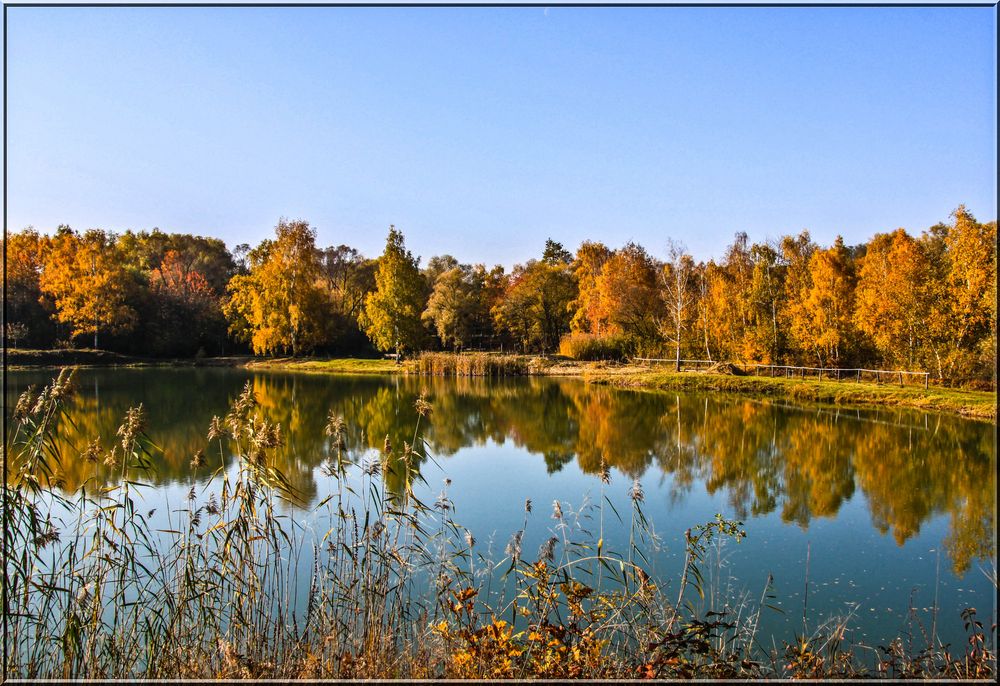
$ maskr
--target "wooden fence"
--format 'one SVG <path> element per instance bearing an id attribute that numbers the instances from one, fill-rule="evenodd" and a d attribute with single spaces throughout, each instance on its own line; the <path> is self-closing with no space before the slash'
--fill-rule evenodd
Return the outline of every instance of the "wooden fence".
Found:
<path id="1" fill-rule="evenodd" d="M 823 368 L 780 365 L 749 364 L 744 366 L 748 371 L 752 368 L 755 376 L 762 376 L 761 369 L 766 370 L 771 378 L 781 375 L 785 378 L 803 378 L 815 374 L 819 380 L 826 378 L 837 381 L 852 380 L 858 383 L 862 381 L 863 374 L 874 375 L 877 384 L 883 383 L 883 379 L 887 379 L 889 383 L 897 379 L 900 386 L 904 386 L 904 378 L 909 376 L 922 377 L 924 388 L 928 389 L 930 372 L 915 372 L 895 370 L 884 370 L 860 368 Z"/>
<path id="2" fill-rule="evenodd" d="M 779 376 L 786 378 L 803 378 L 815 376 L 818 380 L 827 379 L 839 381 L 853 381 L 860 383 L 866 374 L 878 384 L 896 381 L 903 387 L 905 378 L 910 376 L 922 378 L 925 390 L 929 385 L 930 372 L 917 372 L 894 370 L 885 370 L 861 368 L 834 368 L 781 365 L 768 365 L 752 363 L 746 363 L 738 366 L 748 373 L 758 376 L 766 375 L 775 378 Z M 713 366 L 720 361 L 702 360 L 683 360 L 679 360 L 682 371 L 685 367 Z M 637 357 L 632 359 L 637 362 L 669 363 L 677 366 L 677 359 L 653 358 L 643 358 Z"/>
<path id="3" fill-rule="evenodd" d="M 712 366 L 720 363 L 719 361 L 705 360 L 685 360 L 683 359 L 679 361 L 682 371 L 685 366 L 692 366 L 697 367 L 700 365 Z M 651 358 L 633 357 L 631 361 L 638 362 L 647 362 L 668 363 L 674 365 L 676 365 L 678 361 L 673 358 L 666 359 L 664 358 Z"/>

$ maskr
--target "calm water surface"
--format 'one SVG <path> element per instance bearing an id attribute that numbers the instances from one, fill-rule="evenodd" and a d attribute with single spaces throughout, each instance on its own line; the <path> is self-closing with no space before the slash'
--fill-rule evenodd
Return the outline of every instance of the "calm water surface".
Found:
<path id="1" fill-rule="evenodd" d="M 645 489 L 645 508 L 665 546 L 652 559 L 654 573 L 675 586 L 682 566 L 684 531 L 719 514 L 744 520 L 747 538 L 718 550 L 709 575 L 718 593 L 734 599 L 744 591 L 758 599 L 769 574 L 773 575 L 777 610 L 767 612 L 765 629 L 780 643 L 802 628 L 807 555 L 809 588 L 807 622 L 811 628 L 827 618 L 851 613 L 852 638 L 876 646 L 918 626 L 906 620 L 911 605 L 928 628 L 935 595 L 940 609 L 938 628 L 942 640 L 959 646 L 964 639 L 960 610 L 973 605 L 987 626 L 996 621 L 995 589 L 985 573 L 995 569 L 996 473 L 995 426 L 954 417 L 903 410 L 803 407 L 745 397 L 629 391 L 586 385 L 578 380 L 524 379 L 496 381 L 261 373 L 230 369 L 80 370 L 63 452 L 70 457 L 97 435 L 109 446 L 126 410 L 141 403 L 147 411 L 147 432 L 161 450 L 146 501 L 166 512 L 181 505 L 191 485 L 205 485 L 210 469 L 193 472 L 188 464 L 197 450 L 206 448 L 206 430 L 213 415 L 222 415 L 249 379 L 266 416 L 280 423 L 286 439 L 279 464 L 303 497 L 302 517 L 332 489 L 318 467 L 328 452 L 323 428 L 331 410 L 347 419 L 351 454 L 356 458 L 381 447 L 388 436 L 394 446 L 412 440 L 417 418 L 413 401 L 425 390 L 434 409 L 423 431 L 432 455 L 420 467 L 427 484 L 417 495 L 432 502 L 447 478 L 456 518 L 499 558 L 510 535 L 523 525 L 525 498 L 535 506 L 523 547 L 529 557 L 550 534 L 552 501 L 574 508 L 607 496 L 621 513 L 629 510 L 628 490 L 637 478 Z M 52 372 L 14 372 L 8 375 L 8 409 L 27 385 L 47 383 Z M 65 459 L 65 491 L 74 492 L 94 467 L 81 460 Z M 610 517 L 604 547 L 625 551 L 628 533 Z M 598 475 L 602 457 L 613 467 L 611 484 L 603 488 Z M 402 487 L 387 475 L 389 489 Z"/>

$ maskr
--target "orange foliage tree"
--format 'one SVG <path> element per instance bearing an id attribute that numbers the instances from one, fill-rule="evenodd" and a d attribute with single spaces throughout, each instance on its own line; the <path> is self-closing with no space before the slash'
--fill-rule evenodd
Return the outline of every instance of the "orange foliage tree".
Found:
<path id="1" fill-rule="evenodd" d="M 89 230 L 81 236 L 68 227 L 61 227 L 49 241 L 45 265 L 40 277 L 41 291 L 54 299 L 57 321 L 70 325 L 72 336 L 93 335 L 93 344 L 96 349 L 99 344 L 99 332 L 119 333 L 131 330 L 136 325 L 136 312 L 127 302 L 128 293 L 133 285 L 131 275 L 125 270 L 125 261 L 113 235 L 100 230 Z"/>

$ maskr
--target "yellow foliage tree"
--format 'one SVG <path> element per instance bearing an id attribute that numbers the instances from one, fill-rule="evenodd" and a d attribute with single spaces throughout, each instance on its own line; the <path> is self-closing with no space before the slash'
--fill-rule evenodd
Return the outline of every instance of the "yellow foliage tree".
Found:
<path id="1" fill-rule="evenodd" d="M 599 294 L 595 284 L 605 264 L 613 253 L 603 243 L 586 241 L 578 248 L 572 270 L 578 286 L 578 296 L 570 305 L 573 315 L 570 324 L 572 331 L 577 332 L 601 334 L 599 327 L 595 327 L 594 322 L 597 317 L 597 309 L 599 305 Z"/>
<path id="2" fill-rule="evenodd" d="M 927 285 L 929 281 L 930 267 L 920 244 L 903 229 L 899 228 L 891 234 L 877 234 L 870 242 L 859 269 L 854 322 L 858 329 L 871 337 L 876 347 L 887 362 L 912 367 L 918 362 L 924 341 L 929 310 Z"/>
<path id="3" fill-rule="evenodd" d="M 803 305 L 805 324 L 814 348 L 818 351 L 821 365 L 840 366 L 843 349 L 853 340 L 854 278 L 849 257 L 842 239 L 839 235 L 830 249 L 814 251 L 809 261 L 810 285 L 806 291 L 806 297 Z"/>
<path id="4" fill-rule="evenodd" d="M 615 252 L 606 262 L 595 282 L 597 301 L 592 314 L 592 324 L 601 334 L 623 334 L 643 342 L 649 342 L 655 339 L 658 333 L 657 322 L 662 315 L 663 307 L 657 287 L 657 271 L 655 263 L 642 247 L 630 242 Z"/>
<path id="5" fill-rule="evenodd" d="M 309 352 L 326 340 L 325 322 L 330 308 L 320 269 L 320 256 L 315 244 L 315 231 L 304 221 L 287 222 L 281 219 L 276 228 L 276 240 L 263 242 L 250 256 L 249 274 L 235 276 L 227 286 L 230 296 L 224 307 L 232 333 L 249 341 L 255 354 L 266 355 L 291 352 L 292 356 Z"/>
<path id="6" fill-rule="evenodd" d="M 50 240 L 45 263 L 39 281 L 42 292 L 52 297 L 55 303 L 57 321 L 71 325 L 71 336 L 93 335 L 94 349 L 99 346 L 99 332 L 119 333 L 131 330 L 137 321 L 136 312 L 126 301 L 131 282 L 130 274 L 124 268 L 125 263 L 114 236 L 99 230 L 89 230 L 81 236 L 68 227 L 61 227 Z"/>

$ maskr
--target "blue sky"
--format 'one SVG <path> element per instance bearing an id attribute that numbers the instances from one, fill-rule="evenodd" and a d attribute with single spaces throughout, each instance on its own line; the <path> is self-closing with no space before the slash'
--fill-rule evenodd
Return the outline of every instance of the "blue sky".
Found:
<path id="1" fill-rule="evenodd" d="M 268 237 L 279 217 L 307 219 L 318 230 L 320 245 L 348 243 L 373 256 L 381 252 L 389 223 L 402 229 L 413 252 L 424 257 L 450 252 L 462 261 L 511 264 L 538 256 L 549 235 L 573 250 L 586 238 L 616 247 L 631 239 L 661 257 L 668 236 L 684 241 L 697 258 L 719 257 L 738 230 L 758 241 L 807 228 L 821 244 L 841 233 L 850 244 L 901 225 L 917 234 L 964 202 L 981 221 L 996 218 L 996 10 L 992 8 L 471 8 L 461 9 L 319 8 L 8 8 L 8 227 L 160 229 L 221 237 L 231 246 Z"/>

